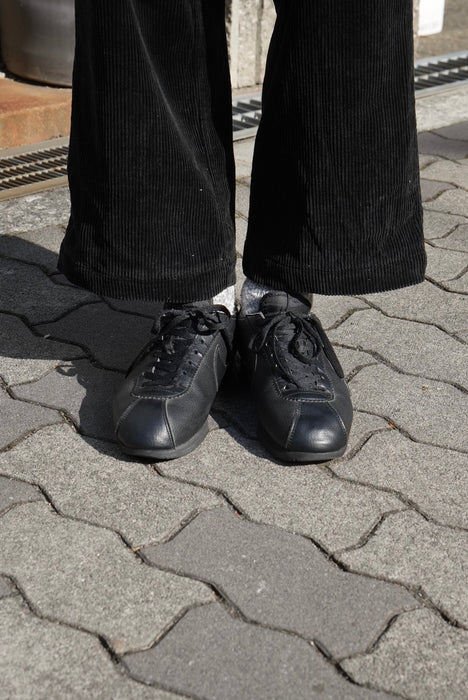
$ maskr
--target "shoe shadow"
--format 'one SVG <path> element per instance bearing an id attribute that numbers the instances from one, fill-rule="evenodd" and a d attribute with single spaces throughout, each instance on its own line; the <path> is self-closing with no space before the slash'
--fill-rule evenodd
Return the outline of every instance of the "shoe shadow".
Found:
<path id="1" fill-rule="evenodd" d="M 52 422 L 69 421 L 86 440 L 91 440 L 94 448 L 105 454 L 115 454 L 115 439 L 112 416 L 112 396 L 133 359 L 148 341 L 155 318 L 161 313 L 162 303 L 132 302 L 103 298 L 70 284 L 57 270 L 57 260 L 63 229 L 57 226 L 54 232 L 48 231 L 47 248 L 21 236 L 0 236 L 0 320 L 3 331 L 0 335 L 0 393 L 3 397 L 7 420 L 13 421 L 19 406 L 32 405 L 52 410 L 27 427 L 26 433 Z M 256 438 L 256 423 L 247 387 L 237 373 L 226 378 L 216 400 L 209 421 L 209 429 L 232 428 L 242 436 L 252 439 Z M 9 431 L 6 444 L 0 439 L 0 450 L 25 435 L 24 421 L 18 421 L 17 433 Z"/>

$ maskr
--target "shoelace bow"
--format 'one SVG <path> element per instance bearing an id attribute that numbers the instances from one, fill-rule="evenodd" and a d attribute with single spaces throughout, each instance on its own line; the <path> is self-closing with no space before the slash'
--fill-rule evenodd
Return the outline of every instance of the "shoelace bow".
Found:
<path id="1" fill-rule="evenodd" d="M 159 322 L 155 322 L 152 332 L 158 335 L 145 349 L 144 354 L 154 360 L 150 370 L 143 373 L 146 387 L 152 384 L 168 385 L 179 368 L 187 350 L 188 343 L 191 345 L 196 335 L 205 336 L 210 336 L 219 331 L 223 332 L 229 325 L 229 317 L 225 314 L 221 314 L 217 311 L 210 312 L 199 309 L 182 309 L 168 311 L 162 315 Z"/>
<path id="2" fill-rule="evenodd" d="M 265 323 L 251 340 L 249 346 L 256 353 L 260 352 L 270 340 L 279 339 L 278 331 L 284 333 L 287 344 L 287 352 L 308 368 L 306 372 L 302 368 L 301 379 L 305 376 L 314 380 L 317 386 L 322 385 L 324 377 L 316 365 L 316 359 L 323 341 L 322 337 L 313 318 L 300 316 L 291 311 L 267 317 Z M 286 354 L 284 359 L 287 366 L 285 368 L 279 357 L 275 357 L 275 365 L 285 380 L 289 382 L 294 381 L 294 368 L 289 366 Z M 288 339 L 292 331 L 292 338 Z"/>

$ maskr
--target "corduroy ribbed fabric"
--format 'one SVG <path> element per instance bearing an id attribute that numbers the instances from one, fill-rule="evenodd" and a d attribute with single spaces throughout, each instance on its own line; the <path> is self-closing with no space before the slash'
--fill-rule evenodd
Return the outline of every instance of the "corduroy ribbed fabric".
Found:
<path id="1" fill-rule="evenodd" d="M 71 281 L 101 294 L 128 299 L 187 301 L 211 297 L 234 282 L 235 251 L 233 217 L 234 178 L 231 129 L 231 99 L 224 25 L 224 0 L 80 0 L 76 4 L 77 49 L 75 61 L 69 171 L 72 211 L 58 266 Z M 243 265 L 247 276 L 261 284 L 286 291 L 349 294 L 382 291 L 423 281 L 425 262 L 421 218 L 412 75 L 412 0 L 353 0 L 276 0 L 278 15 L 265 77 L 262 118 L 254 158 L 249 226 Z"/>

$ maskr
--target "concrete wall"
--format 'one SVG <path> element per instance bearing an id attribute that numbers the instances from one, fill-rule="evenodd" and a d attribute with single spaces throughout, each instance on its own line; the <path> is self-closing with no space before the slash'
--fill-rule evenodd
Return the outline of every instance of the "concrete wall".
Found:
<path id="1" fill-rule="evenodd" d="M 226 14 L 227 34 L 231 68 L 231 76 L 233 88 L 252 86 L 262 82 L 269 41 L 275 20 L 275 12 L 272 0 L 226 0 Z"/>
<path id="2" fill-rule="evenodd" d="M 228 44 L 230 57 L 232 86 L 236 88 L 247 87 L 262 83 L 265 64 L 269 41 L 275 20 L 275 13 L 273 0 L 226 0 L 226 20 Z M 414 0 L 415 28 L 417 25 L 419 0 Z M 417 44 L 417 37 L 415 33 L 415 44 Z"/>

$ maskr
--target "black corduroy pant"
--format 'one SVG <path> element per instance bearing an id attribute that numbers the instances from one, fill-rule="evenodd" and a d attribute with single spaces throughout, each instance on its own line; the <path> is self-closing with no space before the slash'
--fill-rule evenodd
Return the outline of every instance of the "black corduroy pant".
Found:
<path id="1" fill-rule="evenodd" d="M 76 4 L 77 35 L 69 164 L 71 214 L 58 265 L 71 281 L 101 294 L 128 299 L 187 301 L 208 298 L 235 281 L 234 203 L 235 187 L 231 126 L 231 96 L 224 24 L 224 0 L 79 0 Z M 423 280 L 425 264 L 419 184 L 413 86 L 412 0 L 275 0 L 277 20 L 270 48 L 263 90 L 263 115 L 256 142 L 252 176 L 249 226 L 244 254 L 244 273 L 259 283 L 287 291 L 332 294 L 370 293 L 413 284 Z"/>

